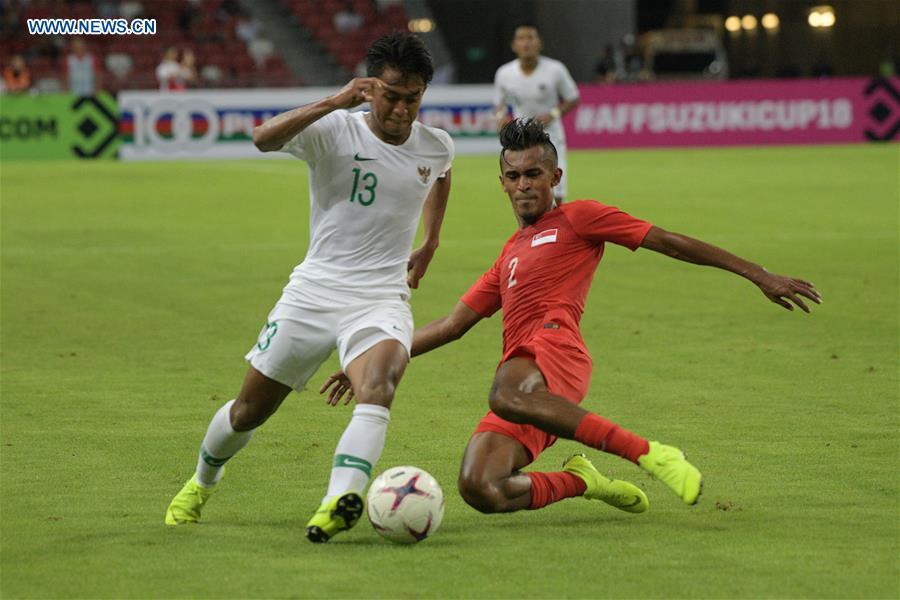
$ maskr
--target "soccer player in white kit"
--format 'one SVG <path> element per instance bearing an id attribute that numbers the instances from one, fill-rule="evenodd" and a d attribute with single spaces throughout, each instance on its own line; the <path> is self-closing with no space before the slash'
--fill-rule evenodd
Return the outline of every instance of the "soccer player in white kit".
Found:
<path id="1" fill-rule="evenodd" d="M 542 43 L 536 27 L 531 24 L 522 24 L 515 29 L 512 48 L 517 58 L 501 66 L 496 72 L 494 82 L 494 113 L 498 132 L 509 120 L 507 106 L 512 105 L 514 118 L 534 118 L 542 123 L 558 153 L 558 167 L 563 171 L 560 183 L 553 189 L 557 204 L 562 202 L 567 192 L 567 168 L 565 132 L 560 118 L 577 106 L 579 99 L 578 89 L 568 70 L 562 62 L 541 55 Z"/>
<path id="2" fill-rule="evenodd" d="M 450 188 L 450 169 L 454 151 L 450 135 L 415 121 L 423 94 L 434 72 L 430 56 L 422 41 L 408 33 L 394 33 L 377 40 L 367 52 L 368 77 L 354 79 L 335 95 L 274 117 L 254 130 L 254 142 L 261 151 L 285 151 L 307 162 L 310 170 L 310 244 L 305 260 L 296 267 L 247 358 L 250 364 L 241 392 L 214 415 L 200 449 L 196 472 L 171 502 L 164 521 L 171 525 L 198 521 L 203 507 L 221 477 L 223 464 L 248 443 L 253 431 L 272 415 L 292 389 L 299 391 L 335 348 L 356 393 L 357 404 L 351 420 L 337 446 L 328 488 L 322 504 L 306 526 L 307 539 L 320 543 L 353 526 L 364 511 L 362 495 L 384 446 L 394 392 L 409 360 L 414 323 L 407 300 L 425 272 L 435 252 Z M 421 214 L 424 222 L 423 246 L 410 253 Z M 365 101 L 371 103 L 369 112 L 347 112 Z"/>

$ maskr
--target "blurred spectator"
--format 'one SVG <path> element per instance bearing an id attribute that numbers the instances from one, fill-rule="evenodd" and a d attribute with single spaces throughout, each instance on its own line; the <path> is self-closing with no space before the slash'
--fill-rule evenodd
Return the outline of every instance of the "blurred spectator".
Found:
<path id="1" fill-rule="evenodd" d="M 160 63 L 155 70 L 161 91 L 183 91 L 187 88 L 187 84 L 196 80 L 197 76 L 194 53 L 189 49 L 184 50 L 181 62 L 178 61 L 178 48 L 171 47 L 166 50 Z"/>
<path id="2" fill-rule="evenodd" d="M 144 11 L 144 8 L 141 2 L 137 0 L 123 0 L 119 5 L 118 10 L 121 17 L 128 19 L 132 19 L 141 16 Z"/>
<path id="3" fill-rule="evenodd" d="M 134 61 L 128 53 L 122 52 L 110 52 L 106 54 L 104 61 L 107 69 L 113 76 L 112 86 L 116 89 L 120 89 L 127 85 L 134 65 Z"/>
<path id="4" fill-rule="evenodd" d="M 27 92 L 31 86 L 31 75 L 29 70 L 22 55 L 18 54 L 12 56 L 10 63 L 3 71 L 3 79 L 6 93 L 13 94 L 22 94 Z"/>
<path id="5" fill-rule="evenodd" d="M 93 96 L 101 86 L 100 73 L 94 56 L 88 52 L 84 40 L 76 37 L 72 42 L 71 51 L 66 60 L 67 85 L 69 92 L 79 96 Z"/>
<path id="6" fill-rule="evenodd" d="M 636 81 L 643 78 L 643 59 L 635 42 L 635 36 L 630 33 L 623 35 L 619 46 L 615 54 L 615 79 L 618 81 Z"/>
<path id="7" fill-rule="evenodd" d="M 402 5 L 402 0 L 374 0 L 375 7 L 378 14 L 383 14 L 386 10 L 392 6 Z"/>
<path id="8" fill-rule="evenodd" d="M 261 25 L 258 20 L 253 19 L 243 12 L 238 15 L 235 25 L 235 36 L 249 45 L 260 36 Z"/>
<path id="9" fill-rule="evenodd" d="M 595 65 L 594 71 L 595 79 L 595 83 L 602 83 L 614 80 L 616 68 L 615 61 L 615 50 L 613 44 L 607 44 L 602 55 Z"/>
<path id="10" fill-rule="evenodd" d="M 114 18 L 119 17 L 119 3 L 112 0 L 101 0 L 95 3 L 98 18 Z"/>
<path id="11" fill-rule="evenodd" d="M 253 59 L 258 69 L 262 69 L 270 57 L 273 56 L 275 50 L 274 45 L 270 40 L 263 38 L 257 38 L 248 45 L 248 52 Z"/>
<path id="12" fill-rule="evenodd" d="M 355 11 L 351 0 L 347 0 L 342 10 L 334 14 L 334 25 L 338 33 L 349 33 L 357 30 L 363 25 L 364 17 Z"/>

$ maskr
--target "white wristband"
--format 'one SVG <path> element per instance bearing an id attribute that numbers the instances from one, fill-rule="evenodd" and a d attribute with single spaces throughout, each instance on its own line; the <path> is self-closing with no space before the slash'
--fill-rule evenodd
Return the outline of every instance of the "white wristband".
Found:
<path id="1" fill-rule="evenodd" d="M 554 107 L 549 113 L 551 117 L 555 120 L 559 119 L 561 116 L 561 111 L 558 107 Z"/>

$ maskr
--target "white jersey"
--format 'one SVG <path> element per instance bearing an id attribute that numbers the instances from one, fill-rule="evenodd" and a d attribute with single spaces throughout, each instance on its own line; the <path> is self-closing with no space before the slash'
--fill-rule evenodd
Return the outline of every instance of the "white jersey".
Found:
<path id="1" fill-rule="evenodd" d="M 424 203 L 436 179 L 450 169 L 454 153 L 452 139 L 445 131 L 414 122 L 409 138 L 401 145 L 390 145 L 376 137 L 364 120 L 365 113 L 337 110 L 319 119 L 283 146 L 282 150 L 308 162 L 310 174 L 310 242 L 306 257 L 293 271 L 281 302 L 308 297 L 310 287 L 328 295 L 363 294 L 367 297 L 409 297 L 406 281 L 406 267 Z"/>
<path id="2" fill-rule="evenodd" d="M 494 106 L 512 105 L 514 117 L 533 117 L 542 113 L 547 113 L 558 106 L 561 98 L 566 101 L 572 101 L 579 98 L 578 88 L 564 64 L 557 60 L 539 55 L 537 65 L 534 71 L 527 76 L 522 70 L 518 59 L 506 63 L 497 70 L 494 81 Z M 565 135 L 560 119 L 555 119 L 546 128 L 554 144 L 565 144 Z"/>

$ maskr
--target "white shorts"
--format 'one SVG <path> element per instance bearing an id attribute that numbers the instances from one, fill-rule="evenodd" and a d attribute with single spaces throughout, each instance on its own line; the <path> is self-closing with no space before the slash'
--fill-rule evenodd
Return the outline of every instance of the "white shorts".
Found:
<path id="1" fill-rule="evenodd" d="M 381 341 L 392 339 L 399 341 L 410 352 L 413 333 L 413 320 L 409 304 L 401 299 L 382 298 L 364 302 L 357 298 L 347 303 L 332 303 L 328 306 L 313 304 L 304 307 L 280 302 L 272 309 L 256 343 L 245 356 L 252 366 L 269 378 L 300 391 L 334 350 L 338 350 L 341 366 L 345 370 L 354 359 Z"/>

